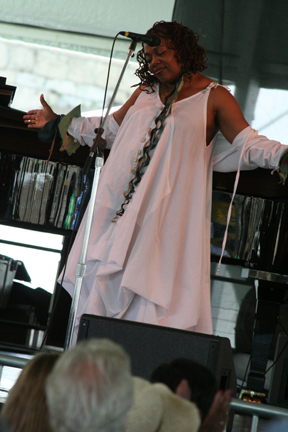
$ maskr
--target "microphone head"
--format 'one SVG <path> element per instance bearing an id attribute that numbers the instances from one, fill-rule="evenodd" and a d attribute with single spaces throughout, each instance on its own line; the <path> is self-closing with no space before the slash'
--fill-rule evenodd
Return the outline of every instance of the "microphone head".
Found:
<path id="1" fill-rule="evenodd" d="M 151 37 L 151 41 L 147 42 L 147 46 L 148 45 L 151 47 L 155 47 L 160 45 L 161 44 L 161 40 L 160 39 L 157 35 L 153 34 L 151 35 L 149 35 L 149 40 Z"/>

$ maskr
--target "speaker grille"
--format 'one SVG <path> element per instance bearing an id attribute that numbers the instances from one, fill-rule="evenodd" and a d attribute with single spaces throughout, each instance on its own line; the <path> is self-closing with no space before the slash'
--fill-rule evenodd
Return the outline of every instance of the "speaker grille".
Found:
<path id="1" fill-rule="evenodd" d="M 230 341 L 228 338 L 224 338 L 171 328 L 139 323 L 123 320 L 85 314 L 81 318 L 78 337 L 78 341 L 92 337 L 99 338 L 108 338 L 121 345 L 130 356 L 131 360 L 132 374 L 138 376 L 149 379 L 153 371 L 160 365 L 171 361 L 177 358 L 189 358 L 202 364 L 207 367 L 215 374 L 219 387 L 230 388 L 236 393 L 236 378 Z"/>

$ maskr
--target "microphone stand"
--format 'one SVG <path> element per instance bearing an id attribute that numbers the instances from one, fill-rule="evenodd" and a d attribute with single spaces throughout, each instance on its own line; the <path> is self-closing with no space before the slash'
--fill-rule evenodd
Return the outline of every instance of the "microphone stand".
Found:
<path id="1" fill-rule="evenodd" d="M 129 47 L 128 54 L 112 96 L 107 109 L 104 120 L 101 123 L 100 127 L 95 130 L 96 135 L 83 169 L 83 173 L 87 175 L 96 152 L 97 154 L 95 161 L 95 169 L 91 193 L 88 210 L 86 223 L 80 258 L 76 268 L 76 272 L 75 274 L 76 278 L 73 295 L 64 347 L 64 351 L 72 346 L 72 338 L 75 326 L 83 278 L 84 278 L 86 270 L 86 256 L 91 227 L 94 208 L 100 173 L 101 169 L 104 164 L 104 154 L 98 145 L 105 140 L 101 137 L 111 108 L 128 63 L 137 45 L 137 40 L 132 40 L 132 41 Z"/>

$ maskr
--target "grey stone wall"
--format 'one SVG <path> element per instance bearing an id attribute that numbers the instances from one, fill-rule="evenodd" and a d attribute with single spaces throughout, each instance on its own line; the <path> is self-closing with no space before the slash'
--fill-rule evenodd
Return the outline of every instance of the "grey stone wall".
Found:
<path id="1" fill-rule="evenodd" d="M 24 111 L 40 107 L 39 98 L 42 92 L 47 101 L 57 113 L 64 114 L 70 111 L 74 106 L 81 104 L 82 112 L 96 110 L 102 108 L 104 93 L 108 68 L 108 58 L 87 54 L 14 41 L 0 39 L 0 75 L 7 78 L 6 83 L 17 87 L 13 102 L 12 107 Z M 119 89 L 114 105 L 122 105 L 129 97 L 133 91 L 130 86 L 139 81 L 134 74 L 137 65 L 133 60 L 128 65 Z M 120 60 L 113 60 L 110 75 L 107 106 L 116 84 L 124 63 Z"/>

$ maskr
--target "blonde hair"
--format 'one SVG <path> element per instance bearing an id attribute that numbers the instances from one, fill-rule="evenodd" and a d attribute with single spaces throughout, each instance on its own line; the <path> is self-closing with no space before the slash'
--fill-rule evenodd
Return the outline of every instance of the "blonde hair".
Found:
<path id="1" fill-rule="evenodd" d="M 48 410 L 46 402 L 45 389 L 45 385 L 46 379 L 51 371 L 59 357 L 59 354 L 41 353 L 36 355 L 25 365 L 16 382 L 10 391 L 6 401 L 2 409 L 1 416 L 8 426 L 15 432 L 51 432 L 48 417 Z"/>

